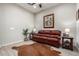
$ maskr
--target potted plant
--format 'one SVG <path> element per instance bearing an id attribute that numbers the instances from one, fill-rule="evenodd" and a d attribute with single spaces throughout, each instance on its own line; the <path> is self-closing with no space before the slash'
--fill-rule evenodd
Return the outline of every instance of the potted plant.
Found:
<path id="1" fill-rule="evenodd" d="M 24 41 L 26 41 L 28 32 L 28 31 L 27 27 L 26 29 L 23 29 L 23 35 L 25 36 Z"/>

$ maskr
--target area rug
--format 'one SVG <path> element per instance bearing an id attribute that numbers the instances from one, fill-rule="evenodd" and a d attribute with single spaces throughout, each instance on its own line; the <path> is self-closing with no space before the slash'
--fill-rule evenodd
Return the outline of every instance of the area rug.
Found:
<path id="1" fill-rule="evenodd" d="M 28 45 L 24 45 L 17 47 L 16 46 L 11 48 L 14 49 L 18 51 L 18 56 L 58 56 L 62 53 L 61 52 L 51 49 L 50 50 L 50 46 L 43 44 L 37 43 L 33 43 L 35 44 Z"/>

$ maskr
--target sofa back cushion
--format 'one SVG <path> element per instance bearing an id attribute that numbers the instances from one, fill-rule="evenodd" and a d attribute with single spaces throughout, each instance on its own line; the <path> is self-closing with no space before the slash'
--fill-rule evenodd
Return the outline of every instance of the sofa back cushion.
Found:
<path id="1" fill-rule="evenodd" d="M 55 35 L 59 35 L 60 36 L 61 35 L 61 31 L 57 30 L 41 30 L 37 33 L 42 34 L 48 34 Z"/>
<path id="2" fill-rule="evenodd" d="M 37 33 L 39 34 L 35 34 L 33 35 L 38 36 L 45 37 L 56 38 L 60 39 L 60 36 L 59 35 L 55 35 L 47 34 L 41 34 Z"/>

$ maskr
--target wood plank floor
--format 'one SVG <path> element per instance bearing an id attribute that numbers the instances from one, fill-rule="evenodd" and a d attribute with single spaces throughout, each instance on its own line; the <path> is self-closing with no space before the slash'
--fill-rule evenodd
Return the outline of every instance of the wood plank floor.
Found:
<path id="1" fill-rule="evenodd" d="M 13 46 L 17 46 L 26 45 L 24 44 L 29 45 L 34 43 L 36 42 L 30 41 L 24 41 L 26 42 L 22 42 L 14 44 L 7 46 L 1 47 L 0 50 L 0 56 L 17 56 L 17 51 L 12 49 Z M 60 48 L 56 48 L 52 46 L 51 45 L 51 50 L 52 48 L 57 50 L 63 53 L 60 55 L 65 56 L 79 56 L 79 52 L 72 51 L 65 49 Z"/>

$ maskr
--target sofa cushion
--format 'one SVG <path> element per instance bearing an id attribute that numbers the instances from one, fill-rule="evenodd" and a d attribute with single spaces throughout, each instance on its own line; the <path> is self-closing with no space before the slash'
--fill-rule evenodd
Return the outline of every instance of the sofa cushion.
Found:
<path id="1" fill-rule="evenodd" d="M 52 38 L 56 38 L 60 39 L 60 36 L 56 35 L 49 35 L 48 37 Z"/>
<path id="2" fill-rule="evenodd" d="M 54 38 L 46 38 L 49 40 L 58 41 L 58 39 Z"/>
<path id="3" fill-rule="evenodd" d="M 60 36 L 61 35 L 61 31 L 57 30 L 50 31 L 51 33 L 49 34 L 54 35 L 59 35 Z"/>
<path id="4" fill-rule="evenodd" d="M 58 39 L 54 38 L 47 37 L 43 36 L 42 37 L 37 35 L 33 35 L 33 38 L 38 39 L 42 40 L 40 39 L 51 40 L 58 41 Z"/>
<path id="5" fill-rule="evenodd" d="M 38 33 L 39 34 L 33 34 L 39 36 L 43 36 L 47 37 L 56 38 L 60 39 L 60 36 L 58 35 L 52 35 L 48 34 L 50 35 L 46 34 L 42 34 Z"/>
<path id="6" fill-rule="evenodd" d="M 34 40 L 35 38 L 38 39 L 46 39 L 48 38 L 43 36 L 41 37 L 42 36 L 33 35 Z"/>
<path id="7" fill-rule="evenodd" d="M 48 34 L 55 35 L 59 35 L 60 36 L 61 35 L 61 31 L 57 30 L 41 30 L 37 33 L 44 34 Z"/>
<path id="8" fill-rule="evenodd" d="M 50 30 L 41 30 L 37 33 L 44 34 L 49 34 L 50 32 Z"/>

